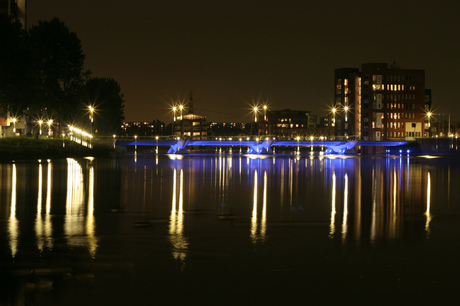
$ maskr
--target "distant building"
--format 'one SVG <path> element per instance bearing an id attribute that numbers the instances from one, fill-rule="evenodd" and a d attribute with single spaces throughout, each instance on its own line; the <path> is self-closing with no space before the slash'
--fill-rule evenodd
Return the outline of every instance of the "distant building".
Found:
<path id="1" fill-rule="evenodd" d="M 310 124 L 315 125 L 314 124 L 314 119 L 311 115 L 310 111 L 293 110 L 289 109 L 282 110 L 267 110 L 265 119 L 259 116 L 258 135 L 272 135 L 278 137 L 285 137 L 290 138 L 300 136 L 305 136 L 309 135 L 308 129 Z M 310 119 L 313 120 L 311 124 Z"/>
<path id="2" fill-rule="evenodd" d="M 165 134 L 165 127 L 166 129 L 165 123 L 158 120 L 151 122 L 124 122 L 121 127 L 124 134 L 132 136 L 136 135 L 139 136 L 157 136 Z"/>
<path id="3" fill-rule="evenodd" d="M 401 69 L 394 64 L 390 66 L 385 63 L 369 63 L 361 65 L 361 71 L 356 68 L 343 68 L 335 70 L 335 103 L 332 110 L 332 120 L 331 124 L 334 128 L 335 135 L 342 136 L 353 135 L 365 140 L 407 140 L 426 136 L 425 129 L 426 108 L 425 75 L 424 70 L 408 69 Z"/>
<path id="4" fill-rule="evenodd" d="M 246 126 L 249 124 L 241 123 L 228 122 L 220 123 L 214 122 L 209 124 L 209 128 L 208 137 L 231 136 L 244 136 L 247 134 L 247 130 Z"/>
<path id="5" fill-rule="evenodd" d="M 206 117 L 204 116 L 195 115 L 193 105 L 193 98 L 191 94 L 190 99 L 188 106 L 188 113 L 185 115 L 177 116 L 174 121 L 173 131 L 173 135 L 179 137 L 184 137 L 188 139 L 199 140 L 207 138 L 208 134 L 208 126 L 206 122 Z"/>

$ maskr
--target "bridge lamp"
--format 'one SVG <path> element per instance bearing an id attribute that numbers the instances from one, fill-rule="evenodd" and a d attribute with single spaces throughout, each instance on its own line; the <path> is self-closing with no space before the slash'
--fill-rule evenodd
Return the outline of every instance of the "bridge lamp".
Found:
<path id="1" fill-rule="evenodd" d="M 42 135 L 42 131 L 41 126 L 43 124 L 43 120 L 40 120 L 38 121 L 39 125 L 39 134 Z"/>
<path id="2" fill-rule="evenodd" d="M 53 121 L 51 118 L 50 121 L 49 119 L 47 123 L 48 125 L 48 135 L 50 138 L 51 134 L 51 125 L 53 122 Z"/>
<path id="3" fill-rule="evenodd" d="M 17 119 L 15 118 L 12 119 L 13 123 L 13 133 L 16 133 L 16 123 Z"/>
<path id="4" fill-rule="evenodd" d="M 267 114 L 267 107 L 268 109 L 267 105 L 265 105 L 263 106 L 264 112 L 264 121 L 268 120 L 267 119 L 266 112 Z"/>
<path id="5" fill-rule="evenodd" d="M 333 109 L 332 107 L 332 112 L 333 116 L 332 121 L 334 127 L 335 124 L 335 118 L 337 110 L 335 107 Z"/>
<path id="6" fill-rule="evenodd" d="M 428 121 L 428 127 L 430 127 L 431 118 L 432 114 L 433 113 L 429 112 L 427 113 Z"/>
<path id="7" fill-rule="evenodd" d="M 95 110 L 95 108 L 91 106 L 88 106 L 90 112 L 89 116 L 90 122 L 90 134 L 94 133 L 93 132 L 93 118 L 95 117 L 93 117 Z"/>
<path id="8" fill-rule="evenodd" d="M 176 121 L 176 114 L 177 108 L 178 107 L 174 106 L 172 108 L 173 111 L 174 121 Z"/>
<path id="9" fill-rule="evenodd" d="M 179 106 L 180 112 L 180 118 L 182 121 L 183 117 L 183 112 L 184 106 L 182 105 Z"/>
<path id="10" fill-rule="evenodd" d="M 350 107 L 346 106 L 344 107 L 345 113 L 345 120 L 347 123 L 347 115 L 349 108 Z"/>
<path id="11" fill-rule="evenodd" d="M 254 122 L 257 122 L 257 117 L 258 107 L 257 106 L 253 108 L 254 114 Z"/>

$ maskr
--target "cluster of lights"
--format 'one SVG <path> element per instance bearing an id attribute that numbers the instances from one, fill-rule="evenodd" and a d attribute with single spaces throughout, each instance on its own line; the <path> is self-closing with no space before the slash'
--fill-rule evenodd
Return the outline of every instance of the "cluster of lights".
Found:
<path id="1" fill-rule="evenodd" d="M 69 126 L 69 130 L 72 132 L 74 132 L 78 134 L 82 134 L 81 135 L 86 137 L 93 138 L 93 135 L 90 134 L 82 130 L 72 126 Z"/>
<path id="2" fill-rule="evenodd" d="M 83 141 L 83 137 L 87 137 L 87 139 L 91 140 L 93 137 L 94 136 L 78 128 L 71 126 L 69 126 L 69 131 L 76 134 L 80 134 L 81 136 L 80 140 L 78 137 L 71 136 L 70 140 L 74 141 L 81 144 L 81 145 L 86 146 L 90 148 L 92 148 L 91 141 L 89 144 L 87 142 Z"/>

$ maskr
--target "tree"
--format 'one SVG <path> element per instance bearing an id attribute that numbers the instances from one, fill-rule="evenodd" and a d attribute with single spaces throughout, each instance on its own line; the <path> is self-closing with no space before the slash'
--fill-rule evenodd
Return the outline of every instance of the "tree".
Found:
<path id="1" fill-rule="evenodd" d="M 93 128 L 94 134 L 105 135 L 111 135 L 118 132 L 124 119 L 124 101 L 120 86 L 114 79 L 108 78 L 89 78 L 84 86 L 83 95 L 85 103 L 94 107 L 95 111 Z"/>
<path id="2" fill-rule="evenodd" d="M 74 32 L 70 32 L 68 28 L 57 17 L 49 21 L 40 21 L 39 24 L 31 28 L 29 32 L 30 36 L 30 42 L 33 53 L 35 81 L 36 98 L 30 107 L 36 111 L 42 111 L 46 109 L 54 110 L 59 120 L 72 121 L 72 112 L 78 102 L 78 93 L 89 73 L 83 71 L 85 56 L 82 50 L 81 41 Z"/>
<path id="3" fill-rule="evenodd" d="M 27 32 L 22 29 L 20 23 L 7 16 L 0 16 L 0 107 L 10 110 L 14 114 L 18 114 L 28 106 L 29 101 L 33 99 L 34 93 L 30 85 L 33 83 L 33 78 L 32 57 L 30 51 L 29 38 Z"/>

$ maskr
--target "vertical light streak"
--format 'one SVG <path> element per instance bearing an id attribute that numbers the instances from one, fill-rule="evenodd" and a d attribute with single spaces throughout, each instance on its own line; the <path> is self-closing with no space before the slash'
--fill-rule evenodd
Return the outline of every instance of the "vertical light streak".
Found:
<path id="1" fill-rule="evenodd" d="M 51 199 L 52 181 L 52 165 L 50 160 L 48 160 L 47 173 L 47 185 L 46 204 L 46 214 L 48 215 L 50 214 L 51 204 Z"/>
<path id="2" fill-rule="evenodd" d="M 98 245 L 98 240 L 95 234 L 95 230 L 94 207 L 94 166 L 92 162 L 90 165 L 89 171 L 88 194 L 88 208 L 86 224 L 86 228 L 88 239 L 89 248 L 89 252 L 92 258 L 95 258 Z"/>
<path id="3" fill-rule="evenodd" d="M 253 208 L 251 222 L 251 238 L 254 244 L 257 240 L 257 195 L 258 191 L 257 184 L 258 184 L 257 179 L 257 168 L 254 173 L 254 184 L 253 203 Z"/>
<path id="4" fill-rule="evenodd" d="M 266 224 L 267 204 L 267 173 L 268 172 L 264 171 L 264 178 L 263 197 L 262 217 L 261 220 L 261 228 L 260 232 L 261 238 L 263 241 L 265 239 L 266 231 Z"/>
<path id="5" fill-rule="evenodd" d="M 85 245 L 84 240 L 84 219 L 82 215 L 83 211 L 84 198 L 83 181 L 83 175 L 81 166 L 76 160 L 69 158 L 67 160 L 68 165 L 67 174 L 67 184 L 66 207 L 66 214 L 64 224 L 64 230 L 69 246 L 81 246 Z"/>
<path id="6" fill-rule="evenodd" d="M 169 236 L 172 246 L 172 255 L 175 260 L 180 260 L 181 264 L 181 269 L 183 269 L 185 264 L 185 260 L 187 256 L 188 244 L 186 239 L 183 234 L 184 223 L 183 204 L 183 169 L 180 170 L 179 183 L 179 200 L 176 208 L 177 200 L 176 202 L 177 193 L 177 174 L 176 169 L 174 169 L 173 180 L 173 184 L 172 207 L 171 211 Z"/>
<path id="7" fill-rule="evenodd" d="M 42 165 L 40 160 L 39 159 L 38 172 L 38 185 L 37 206 L 37 212 L 35 224 L 35 229 L 37 241 L 37 247 L 40 252 L 44 251 L 43 250 L 44 245 L 43 232 L 44 230 L 42 216 L 41 217 L 42 209 Z"/>
<path id="8" fill-rule="evenodd" d="M 425 229 L 428 236 L 430 233 L 430 228 L 431 216 L 430 212 L 431 208 L 431 175 L 429 171 L 428 170 L 427 177 L 427 194 L 426 221 Z"/>
<path id="9" fill-rule="evenodd" d="M 377 189 L 376 191 L 377 186 L 375 174 L 375 170 L 373 167 L 372 172 L 372 215 L 371 228 L 370 237 L 372 242 L 375 241 L 377 234 Z"/>
<path id="10" fill-rule="evenodd" d="M 355 193 L 354 191 L 355 197 L 355 218 L 354 222 L 355 228 L 355 238 L 358 242 L 359 241 L 361 237 L 361 206 L 362 202 L 361 198 L 362 194 L 362 185 L 361 164 L 361 159 L 358 159 L 358 166 L 356 170 L 357 176 L 356 174 Z"/>
<path id="11" fill-rule="evenodd" d="M 391 238 L 395 238 L 396 236 L 397 206 L 398 202 L 397 201 L 397 180 L 396 169 L 394 169 L 393 174 L 393 191 L 392 208 L 392 212 L 390 218 L 389 234 Z"/>
<path id="12" fill-rule="evenodd" d="M 332 197 L 331 206 L 331 215 L 330 226 L 329 237 L 332 239 L 335 233 L 335 225 L 336 205 L 336 178 L 335 171 L 333 171 L 332 180 L 332 192 L 331 199 Z"/>
<path id="13" fill-rule="evenodd" d="M 16 196 L 17 180 L 17 175 L 16 166 L 13 162 L 12 169 L 12 182 L 11 197 L 10 216 L 9 220 L 8 225 L 9 240 L 11 253 L 13 258 L 16 256 L 18 249 L 19 227 L 18 221 L 16 218 L 16 205 L 17 200 Z"/>
<path id="14" fill-rule="evenodd" d="M 409 187 L 410 175 L 410 158 L 408 154 L 407 157 L 407 180 L 406 187 L 407 191 L 409 191 Z"/>
<path id="15" fill-rule="evenodd" d="M 343 242 L 346 238 L 347 230 L 348 208 L 348 176 L 346 173 L 344 179 L 345 179 L 344 194 L 344 208 L 343 212 L 342 229 L 342 236 Z"/>
<path id="16" fill-rule="evenodd" d="M 172 207 L 170 221 L 170 234 L 171 234 L 175 233 L 176 229 L 176 183 L 176 169 L 174 169 L 173 176 L 173 183 L 172 202 Z"/>
<path id="17" fill-rule="evenodd" d="M 289 189 L 290 203 L 289 201 L 290 205 L 289 207 L 292 208 L 293 200 L 293 184 L 294 186 L 293 177 L 293 168 L 294 168 L 292 160 L 289 160 L 289 183 L 290 191 Z"/>
<path id="18" fill-rule="evenodd" d="M 50 160 L 48 160 L 47 173 L 47 187 L 46 202 L 45 215 L 44 228 L 44 232 L 46 239 L 46 244 L 47 248 L 52 249 L 53 247 L 52 227 L 51 216 L 51 201 L 52 179 L 52 164 Z"/>

